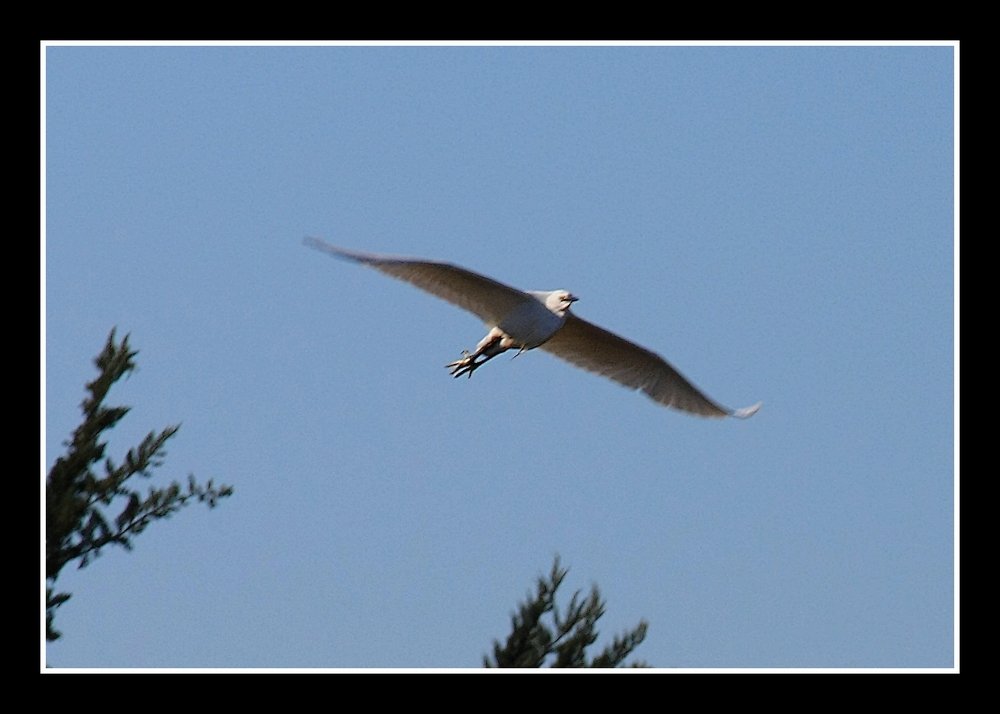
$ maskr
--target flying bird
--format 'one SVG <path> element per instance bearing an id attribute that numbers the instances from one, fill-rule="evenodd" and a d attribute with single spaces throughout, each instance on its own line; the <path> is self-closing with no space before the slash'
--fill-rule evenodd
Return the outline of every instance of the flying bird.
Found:
<path id="1" fill-rule="evenodd" d="M 495 356 L 512 349 L 520 352 L 540 348 L 580 368 L 606 377 L 630 389 L 642 391 L 657 403 L 700 416 L 720 418 L 731 416 L 745 419 L 758 411 L 762 403 L 738 410 L 731 410 L 721 406 L 706 396 L 659 355 L 582 319 L 571 312 L 569 307 L 579 299 L 565 290 L 543 291 L 522 291 L 450 263 L 353 251 L 331 245 L 317 238 L 307 237 L 304 244 L 339 258 L 363 264 L 390 276 L 410 283 L 476 315 L 486 323 L 490 330 L 473 352 L 463 351 L 462 357 L 446 366 L 455 377 L 471 374 Z"/>

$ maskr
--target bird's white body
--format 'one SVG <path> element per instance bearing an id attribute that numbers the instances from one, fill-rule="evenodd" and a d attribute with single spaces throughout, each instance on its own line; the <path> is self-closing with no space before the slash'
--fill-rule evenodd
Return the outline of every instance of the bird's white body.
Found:
<path id="1" fill-rule="evenodd" d="M 540 346 L 550 339 L 563 325 L 566 319 L 565 309 L 560 313 L 558 295 L 567 291 L 540 292 L 536 291 L 525 291 L 534 299 L 526 300 L 513 308 L 496 326 L 504 333 L 512 338 L 526 350 L 533 349 Z M 555 295 L 555 299 L 550 300 Z"/>
<path id="2" fill-rule="evenodd" d="M 581 368 L 609 378 L 624 386 L 642 391 L 657 403 L 701 416 L 746 418 L 756 413 L 762 404 L 734 411 L 724 408 L 704 395 L 659 355 L 575 316 L 569 308 L 577 298 L 565 290 L 543 291 L 522 291 L 460 267 L 442 262 L 363 253 L 335 247 L 315 238 L 306 238 L 306 244 L 340 258 L 362 263 L 393 277 L 406 281 L 479 316 L 490 329 L 473 353 L 465 352 L 462 358 L 448 365 L 455 376 L 469 375 L 488 360 L 510 349 L 524 351 L 539 347 Z"/>

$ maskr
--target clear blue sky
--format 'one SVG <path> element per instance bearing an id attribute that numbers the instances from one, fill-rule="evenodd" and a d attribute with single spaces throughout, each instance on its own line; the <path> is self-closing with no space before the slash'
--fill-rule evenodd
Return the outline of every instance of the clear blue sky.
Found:
<path id="1" fill-rule="evenodd" d="M 134 407 L 110 438 L 109 453 L 119 459 L 150 430 L 182 423 L 155 482 L 209 478 L 235 486 L 235 495 L 212 512 L 197 504 L 140 535 L 132 553 L 110 549 L 87 569 L 66 569 L 57 585 L 74 594 L 55 619 L 65 637 L 46 648 L 49 665 L 83 667 L 473 667 L 509 629 L 509 614 L 559 553 L 570 570 L 563 597 L 597 582 L 608 605 L 598 646 L 645 617 L 651 628 L 635 655 L 663 667 L 951 667 L 954 661 L 954 51 L 952 47 L 49 47 L 45 53 L 45 470 L 75 427 L 93 361 L 114 326 L 139 350 L 139 370 L 112 390 L 108 402 Z M 306 234 L 354 249 L 448 260 L 523 289 L 568 289 L 581 298 L 574 312 L 661 354 L 715 399 L 732 408 L 765 401 L 751 420 L 706 420 L 684 415 L 539 352 L 494 360 L 468 380 L 451 379 L 444 367 L 486 334 L 478 319 L 415 288 L 303 247 Z"/>

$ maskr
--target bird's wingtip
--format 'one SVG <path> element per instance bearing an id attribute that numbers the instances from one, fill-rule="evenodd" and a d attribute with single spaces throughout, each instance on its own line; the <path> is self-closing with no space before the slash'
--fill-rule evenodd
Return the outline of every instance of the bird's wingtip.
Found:
<path id="1" fill-rule="evenodd" d="M 303 239 L 303 245 L 310 247 L 326 252 L 336 253 L 337 249 L 316 236 L 305 236 Z"/>
<path id="2" fill-rule="evenodd" d="M 305 236 L 303 240 L 304 245 L 329 254 L 339 258 L 359 262 L 363 262 L 364 254 L 342 248 L 332 245 L 317 237 L 311 236 Z"/>
<path id="3" fill-rule="evenodd" d="M 759 402 L 752 406 L 732 411 L 731 416 L 742 419 L 748 418 L 754 415 L 762 406 L 764 402 Z"/>

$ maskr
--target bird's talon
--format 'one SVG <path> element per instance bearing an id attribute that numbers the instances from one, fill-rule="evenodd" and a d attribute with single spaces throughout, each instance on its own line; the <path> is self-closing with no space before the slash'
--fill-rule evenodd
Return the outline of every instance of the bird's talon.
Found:
<path id="1" fill-rule="evenodd" d="M 453 362 L 446 365 L 446 367 L 451 369 L 450 374 L 457 378 L 466 373 L 471 379 L 471 373 L 483 362 L 476 362 L 476 357 L 472 355 L 467 351 L 463 351 L 463 355 L 462 359 Z"/>

